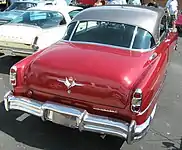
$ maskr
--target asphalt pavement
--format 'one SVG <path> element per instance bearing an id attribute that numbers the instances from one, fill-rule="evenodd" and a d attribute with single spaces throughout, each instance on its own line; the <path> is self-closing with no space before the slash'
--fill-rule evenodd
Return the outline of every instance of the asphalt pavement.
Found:
<path id="1" fill-rule="evenodd" d="M 162 93 L 160 94 L 159 101 L 156 114 L 149 132 L 142 140 L 132 145 L 128 145 L 120 139 L 108 136 L 104 140 L 98 135 L 93 133 L 85 132 L 80 133 L 79 131 L 60 126 L 49 122 L 45 122 L 41 121 L 41 119 L 19 111 L 12 111 L 8 113 L 5 111 L 3 103 L 3 97 L 6 92 L 11 88 L 9 84 L 9 70 L 12 65 L 22 59 L 17 57 L 8 57 L 0 58 L 0 98 L 1 96 L 0 105 L 0 150 L 117 150 L 121 149 L 122 150 L 182 150 L 182 82 L 182 38 L 179 38 L 178 47 L 178 51 L 173 52 L 172 61 L 169 67 L 168 73 Z"/>

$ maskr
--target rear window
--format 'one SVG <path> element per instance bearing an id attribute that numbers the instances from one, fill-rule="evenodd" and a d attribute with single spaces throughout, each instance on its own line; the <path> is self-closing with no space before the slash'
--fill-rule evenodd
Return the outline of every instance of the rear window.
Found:
<path id="1" fill-rule="evenodd" d="M 21 11 L 15 11 L 11 10 L 13 11 L 8 11 L 0 12 L 0 19 L 6 19 L 4 20 L 9 19 L 11 19 L 9 20 L 14 19 L 19 16 L 23 14 L 23 12 Z"/>
<path id="2" fill-rule="evenodd" d="M 85 42 L 102 44 L 115 46 L 133 49 L 150 49 L 154 44 L 154 40 L 151 34 L 147 31 L 141 28 L 135 26 L 122 23 L 109 22 L 103 21 L 82 21 L 77 24 L 75 23 L 70 24 L 65 35 L 64 40 L 76 41 L 81 42 Z"/>

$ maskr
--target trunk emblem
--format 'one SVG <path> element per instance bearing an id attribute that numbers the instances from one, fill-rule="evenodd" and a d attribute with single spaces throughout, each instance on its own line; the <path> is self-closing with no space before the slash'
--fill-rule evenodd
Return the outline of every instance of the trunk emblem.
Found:
<path id="1" fill-rule="evenodd" d="M 70 88 L 74 87 L 75 86 L 84 86 L 84 84 L 80 84 L 75 82 L 73 78 L 74 77 L 69 77 L 68 79 L 66 76 L 66 79 L 57 79 L 57 81 L 62 83 L 67 87 L 69 95 L 71 93 Z"/>

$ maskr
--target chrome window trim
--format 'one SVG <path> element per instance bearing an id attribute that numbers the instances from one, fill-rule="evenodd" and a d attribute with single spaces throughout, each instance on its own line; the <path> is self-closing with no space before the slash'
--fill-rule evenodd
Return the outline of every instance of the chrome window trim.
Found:
<path id="1" fill-rule="evenodd" d="M 68 40 L 69 41 L 71 41 L 72 38 L 74 33 L 75 33 L 76 29 L 77 29 L 78 25 L 80 22 L 81 21 L 77 21 L 73 30 Z M 74 23 L 74 22 L 73 21 L 73 23 Z"/>
<path id="2" fill-rule="evenodd" d="M 132 47 L 132 49 L 124 47 L 122 47 L 111 45 L 98 43 L 90 42 L 86 42 L 76 41 L 62 40 L 60 41 L 66 42 L 77 43 L 84 44 L 97 45 L 101 46 L 105 46 L 109 47 L 114 48 L 125 50 L 139 52 L 144 53 L 142 52 L 147 52 L 152 51 L 156 48 L 155 47 L 148 49 L 133 49 Z"/>
<path id="3" fill-rule="evenodd" d="M 132 39 L 130 45 L 130 49 L 132 49 L 136 35 L 137 34 L 138 26 L 136 26 L 133 33 Z"/>

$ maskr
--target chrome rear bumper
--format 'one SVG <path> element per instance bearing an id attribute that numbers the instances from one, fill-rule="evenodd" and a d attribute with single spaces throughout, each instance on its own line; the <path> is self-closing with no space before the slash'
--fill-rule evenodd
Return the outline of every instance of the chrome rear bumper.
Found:
<path id="1" fill-rule="evenodd" d="M 136 141 L 142 138 L 147 132 L 149 128 L 150 124 L 151 121 L 154 115 L 156 107 L 154 109 L 151 115 L 144 123 L 140 125 L 136 125 L 136 122 L 133 120 L 129 123 L 119 120 L 102 116 L 100 116 L 88 113 L 86 110 L 76 108 L 56 103 L 48 102 L 45 103 L 39 102 L 35 100 L 23 97 L 17 97 L 13 96 L 12 92 L 10 90 L 4 97 L 4 102 L 5 108 L 7 111 L 12 110 L 20 110 L 31 114 L 42 118 L 42 120 L 48 120 L 58 124 L 72 128 L 77 128 L 81 131 L 87 131 L 94 132 L 102 134 L 106 134 L 116 136 L 123 138 L 127 141 L 128 144 L 131 144 Z"/>

